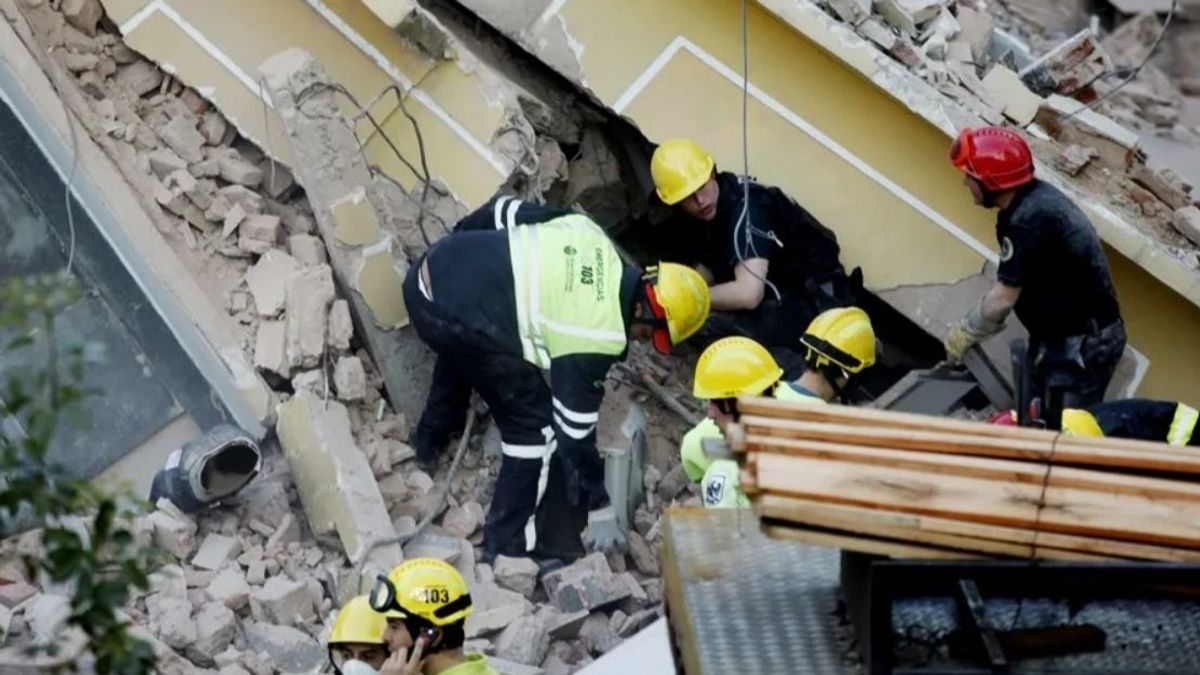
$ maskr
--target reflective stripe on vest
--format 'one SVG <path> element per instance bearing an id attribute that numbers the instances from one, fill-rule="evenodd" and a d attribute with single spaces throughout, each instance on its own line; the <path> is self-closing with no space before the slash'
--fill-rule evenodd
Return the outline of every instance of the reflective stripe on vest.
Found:
<path id="1" fill-rule="evenodd" d="M 773 398 L 779 400 L 827 405 L 828 402 L 816 396 L 799 392 L 794 389 L 788 382 L 780 382 L 775 388 L 773 392 Z"/>
<path id="2" fill-rule="evenodd" d="M 1181 403 L 1177 407 L 1169 432 L 1167 442 L 1172 445 L 1181 446 L 1188 445 L 1194 432 L 1200 413 L 1196 409 Z"/>
<path id="3" fill-rule="evenodd" d="M 604 231 L 584 216 L 567 215 L 537 225 L 508 227 L 518 325 L 524 360 L 546 370 L 552 358 L 579 353 L 618 355 L 625 350 L 627 338 L 620 296 L 623 262 Z"/>

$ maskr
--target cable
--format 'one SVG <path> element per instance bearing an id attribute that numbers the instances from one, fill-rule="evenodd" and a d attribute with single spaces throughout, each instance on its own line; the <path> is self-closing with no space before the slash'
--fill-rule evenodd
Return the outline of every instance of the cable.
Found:
<path id="1" fill-rule="evenodd" d="M 362 593 L 362 568 L 371 552 L 380 547 L 394 544 L 402 547 L 406 543 L 420 534 L 442 510 L 471 436 L 477 415 L 475 408 L 470 406 L 461 438 L 452 461 L 433 507 L 417 525 L 412 533 L 404 535 L 399 535 L 376 540 L 366 547 L 361 554 L 355 565 L 355 579 L 357 593 Z"/>
<path id="2" fill-rule="evenodd" d="M 782 244 L 772 231 L 762 231 L 754 227 L 749 214 L 750 188 L 748 125 L 749 50 L 748 45 L 748 0 L 742 0 L 741 9 L 743 63 L 742 110 L 743 175 L 741 178 L 743 186 L 743 199 L 742 208 L 732 234 L 735 255 L 740 263 L 750 258 L 761 258 L 753 239 L 757 235 L 772 238 L 782 249 Z M 783 300 L 781 294 L 776 285 L 747 266 L 742 265 L 750 274 L 764 283 L 773 293 L 777 301 Z"/>
<path id="3" fill-rule="evenodd" d="M 1061 118 L 1061 122 L 1069 121 L 1078 115 L 1086 111 L 1093 110 L 1101 104 L 1112 97 L 1139 76 L 1141 72 L 1153 56 L 1164 39 L 1177 11 L 1178 0 L 1173 0 L 1162 28 L 1147 54 L 1127 78 L 1110 91 L 1089 104 Z"/>

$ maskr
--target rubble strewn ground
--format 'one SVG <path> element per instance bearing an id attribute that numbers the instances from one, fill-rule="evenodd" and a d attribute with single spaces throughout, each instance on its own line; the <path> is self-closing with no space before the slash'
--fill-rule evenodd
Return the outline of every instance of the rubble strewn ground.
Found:
<path id="1" fill-rule="evenodd" d="M 670 503 L 700 503 L 681 483 L 637 512 L 641 535 L 630 558 L 593 556 L 540 581 L 528 560 L 499 559 L 495 569 L 480 562 L 483 522 L 501 459 L 485 442 L 486 423 L 478 426 L 443 504 L 436 499 L 446 478 L 448 458 L 432 476 L 416 468 L 408 441 L 411 421 L 388 406 L 382 378 L 355 329 L 351 306 L 331 276 L 329 256 L 307 199 L 288 171 L 246 140 L 203 97 L 126 46 L 106 22 L 97 0 L 56 1 L 20 0 L 20 10 L 42 45 L 78 90 L 63 95 L 75 114 L 138 192 L 187 271 L 236 322 L 244 350 L 281 399 L 281 416 L 298 398 L 322 414 L 303 414 L 319 425 L 336 408 L 352 438 L 338 449 L 353 452 L 378 490 L 385 510 L 381 516 L 358 509 L 350 518 L 388 518 L 387 528 L 403 536 L 432 511 L 433 525 L 404 545 L 404 556 L 433 555 L 455 563 L 471 583 L 477 610 L 468 625 L 469 646 L 492 655 L 502 673 L 568 673 L 584 666 L 662 614 L 662 593 L 657 561 L 658 517 Z M 164 500 L 138 523 L 139 533 L 165 551 L 170 561 L 154 575 L 152 589 L 126 611 L 155 643 L 165 673 L 266 673 L 307 671 L 327 658 L 322 644 L 336 607 L 357 592 L 344 534 L 312 519 L 313 510 L 301 503 L 292 467 L 284 456 L 268 452 L 262 474 L 231 502 L 192 518 Z M 56 634 L 55 591 L 26 576 L 16 557 L 38 548 L 36 531 L 0 546 L 2 576 L 17 582 L 0 588 L 0 617 L 7 623 L 6 646 L 29 644 Z M 520 190 L 536 200 L 552 189 L 581 201 L 610 199 L 592 167 L 570 162 L 554 138 L 543 136 L 537 144 L 547 171 L 532 177 Z M 647 492 L 660 488 L 655 477 L 670 473 L 683 423 L 625 384 L 613 386 L 648 410 L 649 456 L 656 468 L 647 476 Z M 543 111 L 540 123 L 611 159 L 593 132 L 566 125 Z M 414 212 L 390 214 L 389 227 L 413 227 Z M 646 364 L 660 378 L 668 374 L 665 366 Z M 367 538 L 377 523 L 357 523 Z M 397 232 L 408 247 L 412 231 Z M 635 363 L 652 358 L 638 351 Z"/>

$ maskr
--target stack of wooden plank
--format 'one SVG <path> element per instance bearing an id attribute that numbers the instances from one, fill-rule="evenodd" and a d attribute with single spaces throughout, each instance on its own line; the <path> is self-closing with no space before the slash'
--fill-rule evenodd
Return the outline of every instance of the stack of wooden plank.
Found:
<path id="1" fill-rule="evenodd" d="M 1118 439 L 1074 437 L 1046 431 L 840 406 L 817 406 L 748 397 L 738 402 L 742 416 L 728 438 L 742 465 L 741 486 L 753 501 L 768 535 L 893 557 L 940 559 L 984 557 L 1067 560 L 1144 560 L 1178 562 L 1200 561 L 1200 454 L 1193 449 Z"/>

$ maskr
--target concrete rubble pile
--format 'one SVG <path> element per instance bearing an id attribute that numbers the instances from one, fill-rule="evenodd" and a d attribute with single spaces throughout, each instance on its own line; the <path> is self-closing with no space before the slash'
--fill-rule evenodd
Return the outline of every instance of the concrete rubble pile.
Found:
<path id="1" fill-rule="evenodd" d="M 656 419 L 644 488 L 649 498 L 636 511 L 630 556 L 592 556 L 540 579 L 530 560 L 499 558 L 493 567 L 480 562 L 483 524 L 500 462 L 498 438 L 477 428 L 444 500 L 438 499 L 450 458 L 432 476 L 415 467 L 408 415 L 392 409 L 379 371 L 358 331 L 364 320 L 339 284 L 311 204 L 289 170 L 242 136 L 203 96 L 123 44 L 96 0 L 57 3 L 20 0 L 20 14 L 58 67 L 63 100 L 142 197 L 154 221 L 184 263 L 236 322 L 246 353 L 278 397 L 280 443 L 305 448 L 300 459 L 268 451 L 261 476 L 235 498 L 198 516 L 187 516 L 165 499 L 136 523 L 140 538 L 165 550 L 170 562 L 154 573 L 150 590 L 125 609 L 140 635 L 155 645 L 163 672 L 233 675 L 310 671 L 327 658 L 323 643 L 338 605 L 359 592 L 354 565 L 365 557 L 382 567 L 403 557 L 434 556 L 454 563 L 470 583 L 477 610 L 467 624 L 468 649 L 487 652 L 502 673 L 570 673 L 589 663 L 663 614 L 657 555 L 661 510 L 672 503 L 698 505 L 696 488 L 686 489 L 677 457 L 678 419 Z M 508 187 L 538 202 L 550 198 L 601 210 L 612 223 L 630 216 L 617 159 L 598 130 L 562 119 L 532 97 L 523 101 L 536 126 L 540 172 L 518 174 Z M 0 576 L 15 583 L 0 586 L 0 625 L 8 648 L 33 644 L 57 633 L 65 618 L 63 590 L 27 577 L 17 558 L 40 551 L 37 531 L 0 544 Z M 368 546 L 379 537 L 416 535 L 381 558 L 370 558 Z M 411 225 L 416 214 L 401 198 L 380 220 Z M 312 483 L 336 484 L 332 490 L 308 492 Z M 431 515 L 434 524 L 417 534 L 417 523 Z M 651 417 L 669 414 L 647 405 Z M 665 369 L 647 363 L 662 380 Z"/>
<path id="2" fill-rule="evenodd" d="M 1034 140 L 1034 150 L 1043 164 L 1057 169 L 1063 182 L 1097 196 L 1102 195 L 1135 225 L 1193 268 L 1200 268 L 1200 238 L 1196 231 L 1196 199 L 1189 184 L 1171 169 L 1149 168 L 1136 130 L 1167 136 L 1184 147 L 1200 147 L 1200 105 L 1192 97 L 1200 63 L 1187 45 L 1200 45 L 1200 31 L 1188 11 L 1177 17 L 1160 56 L 1146 63 L 1132 83 L 1116 89 L 1144 59 L 1163 27 L 1163 17 L 1151 13 L 1120 15 L 1115 30 L 1101 36 L 1090 24 L 1082 3 L 997 2 L 988 0 L 818 0 L 825 10 L 985 123 L 1022 126 Z"/>

